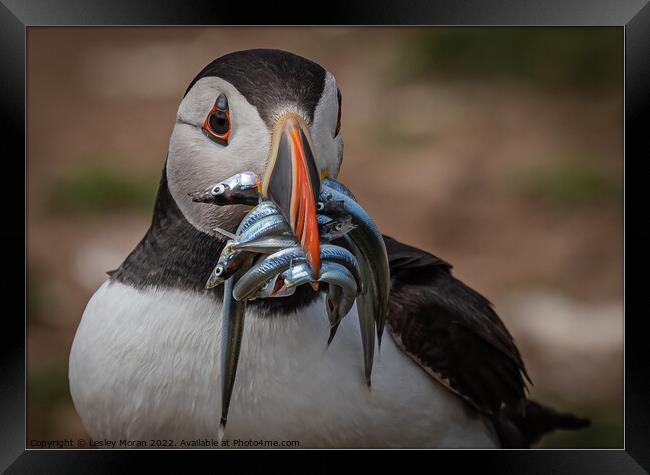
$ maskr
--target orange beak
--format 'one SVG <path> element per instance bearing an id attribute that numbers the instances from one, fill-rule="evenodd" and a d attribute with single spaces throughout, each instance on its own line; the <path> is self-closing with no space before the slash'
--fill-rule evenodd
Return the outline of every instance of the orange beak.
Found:
<path id="1" fill-rule="evenodd" d="M 274 132 L 270 159 L 262 181 L 262 195 L 276 203 L 302 246 L 312 270 L 314 279 L 318 279 L 320 272 L 320 245 L 318 227 L 316 217 L 316 203 L 320 188 L 320 177 L 314 157 L 309 130 L 301 117 L 293 113 L 287 113 L 280 118 L 276 124 Z"/>

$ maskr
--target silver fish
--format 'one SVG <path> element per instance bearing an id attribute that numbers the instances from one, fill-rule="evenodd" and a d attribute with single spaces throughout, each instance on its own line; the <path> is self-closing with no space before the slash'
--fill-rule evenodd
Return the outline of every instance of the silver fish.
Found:
<path id="1" fill-rule="evenodd" d="M 326 299 L 326 308 L 330 325 L 330 334 L 326 345 L 330 345 L 341 321 L 349 312 L 353 306 L 358 293 L 358 289 L 355 280 L 347 268 L 339 264 L 335 263 L 325 262 L 321 269 L 321 276 L 320 280 L 329 284 L 329 288 Z"/>
<path id="2" fill-rule="evenodd" d="M 255 188 L 261 184 L 261 179 L 258 175 L 253 172 L 249 171 L 245 171 L 234 175 L 231 177 L 226 179 L 219 183 L 219 185 L 222 185 L 232 190 L 241 190 Z"/>
<path id="3" fill-rule="evenodd" d="M 244 274 L 233 288 L 233 295 L 236 300 L 244 300 L 251 296 L 263 285 L 271 278 L 277 274 L 281 273 L 288 269 L 294 264 L 306 262 L 306 257 L 304 251 L 298 246 L 279 251 L 273 254 L 267 256 L 254 264 L 249 271 Z"/>
<path id="4" fill-rule="evenodd" d="M 239 226 L 235 234 L 240 235 L 246 231 L 250 227 L 257 222 L 262 219 L 269 216 L 281 214 L 280 210 L 272 201 L 264 200 L 248 212 L 239 225 Z"/>
<path id="5" fill-rule="evenodd" d="M 292 266 L 281 274 L 284 280 L 284 286 L 288 288 L 294 288 L 312 281 L 313 279 L 313 274 L 311 268 L 308 263 L 304 262 Z"/>
<path id="6" fill-rule="evenodd" d="M 387 312 L 388 298 L 390 287 L 390 278 L 387 254 L 383 238 L 372 219 L 358 203 L 345 194 L 329 186 L 333 184 L 339 189 L 347 189 L 340 183 L 330 178 L 324 178 L 323 183 L 323 192 L 320 196 L 328 200 L 343 201 L 346 210 L 352 218 L 352 222 L 357 226 L 349 235 L 360 251 L 365 254 L 378 272 L 375 276 L 378 286 L 380 301 L 385 309 L 383 318 Z M 378 322 L 383 327 L 384 319 Z"/>
<path id="7" fill-rule="evenodd" d="M 328 261 L 323 259 L 321 266 L 321 272 L 318 282 L 327 282 L 329 286 L 326 302 L 326 307 L 330 324 L 330 335 L 327 342 L 328 346 L 331 342 L 341 321 L 349 312 L 354 304 L 355 298 L 358 293 L 357 285 L 353 275 L 346 267 L 338 263 Z M 304 263 L 293 266 L 282 274 L 285 287 L 292 288 L 311 282 L 313 278 L 310 267 L 307 263 Z"/>
<path id="8" fill-rule="evenodd" d="M 350 216 L 336 218 L 324 223 L 321 225 L 319 220 L 319 230 L 321 241 L 331 242 L 342 237 L 358 226 L 352 223 L 352 217 Z"/>
<path id="9" fill-rule="evenodd" d="M 340 322 L 349 312 L 353 306 L 358 293 L 358 289 L 354 278 L 347 268 L 340 264 L 332 262 L 322 262 L 320 281 L 328 283 L 332 287 L 340 289 L 328 294 L 328 299 L 330 296 L 339 299 L 331 309 L 331 313 L 328 303 L 328 316 L 330 320 L 330 326 L 337 326 Z"/>
<path id="10" fill-rule="evenodd" d="M 317 223 L 319 227 L 319 228 L 328 223 L 332 222 L 335 219 L 331 217 L 324 214 L 318 213 L 317 216 Z"/>
<path id="11" fill-rule="evenodd" d="M 261 181 L 260 177 L 252 172 L 243 172 L 228 178 L 212 186 L 205 190 L 189 194 L 194 202 L 208 203 L 222 206 L 235 204 L 252 205 L 258 204 L 260 199 L 259 188 Z"/>
<path id="12" fill-rule="evenodd" d="M 277 235 L 281 235 L 284 233 L 290 233 L 290 226 L 282 215 L 271 215 L 263 218 L 252 225 L 239 236 L 239 243 L 256 240 L 266 236 Z"/>
<path id="13" fill-rule="evenodd" d="M 325 177 L 322 183 L 326 186 L 343 194 L 358 203 L 358 201 L 354 195 L 345 185 L 338 181 L 334 179 L 329 177 Z"/>
<path id="14" fill-rule="evenodd" d="M 319 213 L 330 216 L 340 216 L 345 214 L 345 209 L 344 202 L 339 200 L 324 200 L 320 199 L 316 205 L 316 209 L 317 213 Z"/>
<path id="15" fill-rule="evenodd" d="M 218 436 L 220 441 L 222 440 L 225 429 L 238 363 L 244 327 L 245 313 L 245 301 L 237 301 L 232 296 L 232 290 L 241 276 L 246 270 L 242 269 L 233 276 L 227 279 L 224 288 L 222 335 L 221 379 L 222 405 Z"/>
<path id="16" fill-rule="evenodd" d="M 322 261 L 328 261 L 337 263 L 343 265 L 352 275 L 354 277 L 356 286 L 360 289 L 362 280 L 360 268 L 357 260 L 353 254 L 343 247 L 330 244 L 322 244 L 320 255 Z"/>
<path id="17" fill-rule="evenodd" d="M 296 289 L 295 287 L 286 287 L 282 278 L 282 275 L 278 274 L 261 287 L 254 295 L 252 299 L 261 298 L 274 298 L 290 296 L 294 294 Z"/>
<path id="18" fill-rule="evenodd" d="M 361 270 L 357 261 L 353 254 L 345 248 L 331 244 L 322 244 L 320 254 L 321 262 L 321 272 L 325 271 L 323 265 L 328 264 L 328 268 L 332 268 L 331 264 L 336 264 L 342 266 L 350 275 L 354 281 L 355 290 L 361 288 L 362 281 L 361 276 Z M 285 280 L 285 285 L 292 286 L 296 286 L 304 284 L 314 281 L 312 269 L 307 264 L 292 266 L 287 271 L 282 274 Z M 327 282 L 324 278 L 317 281 Z"/>
<path id="19" fill-rule="evenodd" d="M 345 235 L 344 239 L 357 257 L 363 279 L 363 289 L 356 298 L 359 324 L 362 343 L 364 363 L 364 372 L 367 385 L 371 387 L 371 376 L 374 357 L 375 337 L 375 320 L 377 313 L 377 309 L 378 301 L 375 280 L 372 276 L 373 269 L 372 264 L 365 254 L 363 253 L 353 240 L 350 235 Z M 330 337 L 332 338 L 338 327 L 338 325 L 330 330 Z"/>
<path id="20" fill-rule="evenodd" d="M 342 288 L 335 285 L 329 285 L 326 297 L 326 309 L 330 326 L 330 333 L 327 342 L 327 347 L 331 344 L 339 326 L 340 322 L 344 316 L 340 309 L 340 304 L 342 296 Z"/>
<path id="21" fill-rule="evenodd" d="M 364 282 L 364 291 L 359 294 L 357 298 L 357 306 L 361 337 L 364 356 L 364 370 L 366 382 L 369 388 L 371 385 L 371 376 L 374 357 L 374 350 L 376 323 L 376 317 L 378 313 L 379 300 L 377 297 L 378 293 L 375 279 L 371 277 Z M 371 263 L 357 247 L 355 253 L 359 258 L 359 263 L 364 276 L 371 276 L 373 271 Z"/>
<path id="22" fill-rule="evenodd" d="M 239 251 L 266 254 L 271 254 L 283 249 L 300 245 L 294 238 L 289 236 L 283 237 L 279 237 L 271 236 L 267 237 L 263 236 L 262 238 L 243 242 L 237 242 L 232 245 L 232 249 L 235 251 Z"/>
<path id="23" fill-rule="evenodd" d="M 342 185 L 327 177 L 323 182 L 322 190 L 320 199 L 324 202 L 332 201 L 343 201 L 346 212 L 352 216 L 352 222 L 358 227 L 349 232 L 346 236 L 353 247 L 363 275 L 365 279 L 362 291 L 358 298 L 359 315 L 362 332 L 362 343 L 364 347 L 364 360 L 366 379 L 369 385 L 374 351 L 374 335 L 369 336 L 369 330 L 376 325 L 377 338 L 380 345 L 388 310 L 388 300 L 390 288 L 390 276 L 387 255 L 383 238 L 372 220 L 359 204 L 343 192 L 338 191 Z M 370 320 L 372 316 L 372 326 Z"/>
<path id="24" fill-rule="evenodd" d="M 206 284 L 206 288 L 209 289 L 214 288 L 236 273 L 246 262 L 250 257 L 243 253 L 229 253 L 221 251 L 222 253 Z M 226 251 L 227 247 L 223 249 Z"/>

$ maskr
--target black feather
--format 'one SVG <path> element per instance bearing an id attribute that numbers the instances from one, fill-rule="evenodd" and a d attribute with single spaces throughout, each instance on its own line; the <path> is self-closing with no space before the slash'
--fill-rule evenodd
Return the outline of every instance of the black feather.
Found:
<path id="1" fill-rule="evenodd" d="M 561 413 L 533 401 L 527 400 L 524 414 L 517 413 L 505 407 L 498 415 L 492 417 L 493 425 L 504 448 L 527 448 L 536 443 L 546 434 L 558 429 L 569 430 L 576 430 L 591 426 L 589 419 L 579 417 L 569 413 Z"/>
<path id="2" fill-rule="evenodd" d="M 262 119 L 270 126 L 274 121 L 274 110 L 279 104 L 290 103 L 298 105 L 305 113 L 309 122 L 313 121 L 313 114 L 323 92 L 326 74 L 325 69 L 316 63 L 297 55 L 284 51 L 272 49 L 253 49 L 231 53 L 218 58 L 203 68 L 187 87 L 186 95 L 196 82 L 205 77 L 217 76 L 231 83 L 246 99 L 250 104 L 257 108 Z"/>
<path id="3" fill-rule="evenodd" d="M 400 243 L 390 237 L 384 237 L 388 253 L 392 282 L 388 322 L 389 330 L 406 352 L 414 356 L 421 364 L 437 373 L 446 372 L 453 388 L 467 398 L 480 410 L 486 413 L 497 413 L 503 404 L 521 408 L 525 393 L 526 370 L 518 350 L 511 336 L 486 299 L 452 276 L 450 264 L 431 254 Z"/>
<path id="4" fill-rule="evenodd" d="M 528 400 L 526 381 L 530 381 L 520 354 L 512 337 L 488 300 L 453 276 L 451 272 L 452 266 L 436 256 L 384 236 L 389 259 L 392 284 L 389 303 L 388 329 L 398 345 L 427 371 L 449 381 L 449 386 L 491 421 L 503 447 L 528 447 L 546 433 L 555 429 L 577 429 L 588 425 L 590 421 L 568 414 L 561 414 Z"/>

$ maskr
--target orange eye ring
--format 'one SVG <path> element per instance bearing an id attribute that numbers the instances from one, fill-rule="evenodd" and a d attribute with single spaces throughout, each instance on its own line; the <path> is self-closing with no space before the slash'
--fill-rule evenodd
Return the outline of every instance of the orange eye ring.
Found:
<path id="1" fill-rule="evenodd" d="M 205 135 L 214 141 L 223 145 L 227 145 L 231 134 L 231 126 L 230 115 L 227 98 L 222 94 L 217 99 L 215 103 L 206 117 L 203 124 L 202 129 Z"/>

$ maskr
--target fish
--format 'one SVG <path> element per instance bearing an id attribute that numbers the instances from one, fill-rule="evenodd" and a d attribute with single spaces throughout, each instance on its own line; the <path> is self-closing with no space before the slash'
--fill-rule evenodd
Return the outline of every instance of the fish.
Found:
<path id="1" fill-rule="evenodd" d="M 278 274 L 261 287 L 253 296 L 251 300 L 259 298 L 274 298 L 292 296 L 295 292 L 297 287 L 285 287 L 284 282 L 283 275 Z"/>
<path id="2" fill-rule="evenodd" d="M 265 217 L 265 212 L 259 213 L 255 211 L 256 216 L 264 216 L 255 223 L 245 226 L 244 232 L 239 236 L 237 241 L 230 240 L 224 248 L 220 259 L 210 276 L 205 288 L 212 288 L 222 283 L 240 267 L 244 261 L 244 257 L 241 253 L 254 253 L 271 254 L 286 248 L 298 246 L 298 242 L 290 236 L 290 228 L 281 214 L 270 214 Z M 351 222 L 351 216 L 343 218 L 332 219 L 327 217 L 321 218 L 321 221 L 327 221 L 324 238 L 327 240 L 340 237 L 355 227 Z M 354 258 L 349 252 L 341 248 L 332 246 L 325 249 L 324 259 L 332 254 L 334 259 L 339 259 L 343 264 L 348 265 L 358 281 L 360 281 L 359 271 Z M 273 236 L 278 233 L 284 233 L 280 236 Z"/>
<path id="3" fill-rule="evenodd" d="M 327 342 L 328 348 L 333 340 L 343 316 L 341 316 L 340 303 L 342 296 L 342 287 L 334 285 L 329 285 L 326 297 L 326 309 L 330 326 L 330 333 Z"/>
<path id="4" fill-rule="evenodd" d="M 376 321 L 379 302 L 376 282 L 374 278 L 368 278 L 364 283 L 364 289 L 358 296 L 356 300 L 357 304 L 357 311 L 360 328 L 364 362 L 364 374 L 367 386 L 371 387 L 371 378 L 374 356 Z M 360 267 L 364 276 L 371 276 L 373 271 L 371 262 L 369 260 L 352 241 L 352 239 L 346 236 L 350 240 L 352 245 L 359 260 Z"/>
<path id="5" fill-rule="evenodd" d="M 341 321 L 349 312 L 354 304 L 358 291 L 356 280 L 350 271 L 343 265 L 323 259 L 321 267 L 321 272 L 318 282 L 328 282 L 329 287 L 326 299 L 326 308 L 330 325 L 330 334 L 327 343 L 328 347 L 332 341 Z M 282 274 L 285 288 L 294 288 L 312 281 L 313 277 L 308 263 L 301 263 L 290 268 Z"/>
<path id="6" fill-rule="evenodd" d="M 375 284 L 375 279 L 371 277 L 373 271 L 371 262 L 367 257 L 360 249 L 349 235 L 342 237 L 349 248 L 353 250 L 353 254 L 357 257 L 361 271 L 363 287 L 356 299 L 359 324 L 362 343 L 364 367 L 364 375 L 367 386 L 371 388 L 371 377 L 374 358 L 375 338 L 375 319 L 377 312 L 377 306 L 378 302 Z M 333 339 L 338 328 L 339 322 L 331 326 L 328 346 Z M 336 293 L 332 298 L 337 298 Z"/>
<path id="7" fill-rule="evenodd" d="M 332 262 L 324 262 L 321 268 L 321 275 L 319 281 L 329 283 L 328 294 L 326 298 L 326 307 L 330 324 L 330 335 L 328 339 L 328 346 L 330 344 L 342 319 L 349 313 L 354 303 L 358 293 L 358 288 L 353 276 L 346 267 L 340 264 Z"/>
<path id="8" fill-rule="evenodd" d="M 341 183 L 328 177 L 323 180 L 317 204 L 321 265 L 317 270 L 311 267 L 304 252 L 283 215 L 274 203 L 260 196 L 260 177 L 253 172 L 243 172 L 222 181 L 203 191 L 190 194 L 193 201 L 218 205 L 248 205 L 253 207 L 241 221 L 235 233 L 217 228 L 228 240 L 206 284 L 207 289 L 224 283 L 221 371 L 222 406 L 219 427 L 219 440 L 224 434 L 237 368 L 244 326 L 246 299 L 285 297 L 294 294 L 298 286 L 309 282 L 316 291 L 320 282 L 327 283 L 326 307 L 330 330 L 327 346 L 331 343 L 341 322 L 350 311 L 356 300 L 359 311 L 366 383 L 370 387 L 376 333 L 380 345 L 387 311 L 387 303 L 390 281 L 386 251 L 382 237 L 373 221 L 357 202 L 353 194 Z M 339 239 L 342 245 L 328 244 Z"/>
<path id="9" fill-rule="evenodd" d="M 360 289 L 362 286 L 362 277 L 360 268 L 357 260 L 351 252 L 344 248 L 336 245 L 328 244 L 323 244 L 321 247 L 321 251 L 320 255 L 322 261 L 327 261 L 339 264 L 345 267 L 353 277 L 355 281 L 356 287 Z"/>
<path id="10" fill-rule="evenodd" d="M 271 215 L 263 218 L 253 225 L 252 225 L 236 240 L 229 240 L 222 251 L 221 255 L 206 284 L 207 289 L 213 288 L 221 284 L 232 275 L 251 257 L 250 253 L 240 247 L 271 234 L 290 231 L 289 226 L 281 215 Z M 266 253 L 274 252 L 273 250 Z M 250 249 L 248 251 L 255 252 Z"/>
<path id="11" fill-rule="evenodd" d="M 261 180 L 259 176 L 252 172 L 243 172 L 232 176 L 204 190 L 191 193 L 188 194 L 194 202 L 208 203 L 221 206 L 226 205 L 240 204 L 245 205 L 257 205 L 260 201 L 260 192 Z"/>
<path id="12" fill-rule="evenodd" d="M 239 234 L 239 243 L 253 241 L 266 236 L 287 235 L 292 235 L 289 224 L 281 214 L 268 216 L 261 219 L 246 229 L 243 233 Z"/>
<path id="13" fill-rule="evenodd" d="M 339 239 L 357 227 L 356 225 L 352 223 L 352 217 L 348 215 L 334 219 L 330 219 L 328 222 L 324 222 L 321 226 L 319 219 L 319 230 L 321 241 L 330 242 Z"/>
<path id="14" fill-rule="evenodd" d="M 234 251 L 249 252 L 263 254 L 271 254 L 283 249 L 291 247 L 299 246 L 299 243 L 293 238 L 289 236 L 262 236 L 264 237 L 253 240 L 233 243 L 232 247 Z"/>
<path id="15" fill-rule="evenodd" d="M 344 203 L 342 200 L 319 200 L 316 205 L 316 212 L 332 217 L 336 217 L 341 216 L 346 214 Z"/>
<path id="16" fill-rule="evenodd" d="M 317 224 L 319 228 L 319 229 L 326 224 L 331 222 L 335 219 L 325 214 L 319 214 L 321 213 L 317 214 Z"/>
<path id="17" fill-rule="evenodd" d="M 247 213 L 240 223 L 238 228 L 236 234 L 240 235 L 257 222 L 263 218 L 270 216 L 282 214 L 276 204 L 269 200 L 265 200 L 261 202 Z"/>
<path id="18" fill-rule="evenodd" d="M 320 256 L 322 262 L 329 262 L 338 264 L 344 267 L 350 274 L 355 282 L 355 288 L 361 288 L 362 279 L 360 269 L 355 256 L 348 250 L 339 246 L 328 244 L 322 244 Z M 309 265 L 303 265 L 299 266 L 289 266 L 290 270 L 283 274 L 286 285 L 290 285 L 294 282 L 298 282 L 292 285 L 300 285 L 309 282 L 317 282 L 321 279 L 314 279 L 313 271 Z M 302 264 L 302 261 L 296 262 Z M 299 245 L 295 242 L 295 246 Z"/>
<path id="19" fill-rule="evenodd" d="M 258 261 L 241 277 L 233 289 L 233 295 L 236 300 L 242 300 L 247 299 L 252 296 L 255 292 L 271 278 L 277 274 L 281 273 L 288 269 L 294 264 L 306 262 L 306 255 L 300 246 L 288 248 L 269 255 Z"/>
<path id="20" fill-rule="evenodd" d="M 352 302 L 344 314 L 348 313 L 353 304 L 358 291 L 356 280 L 348 268 L 341 264 L 336 262 L 324 260 L 321 266 L 321 274 L 317 280 L 320 282 L 332 283 L 344 288 L 345 293 L 352 296 Z M 307 283 L 313 281 L 313 276 L 308 265 L 302 263 L 291 267 L 282 273 L 285 283 L 284 285 L 290 288 L 299 286 Z"/>
<path id="21" fill-rule="evenodd" d="M 358 201 L 353 193 L 342 183 L 337 180 L 330 177 L 325 177 L 323 180 L 323 184 L 328 187 L 341 193 L 356 202 Z"/>
<path id="22" fill-rule="evenodd" d="M 357 299 L 364 352 L 364 368 L 367 382 L 370 386 L 370 381 L 374 351 L 374 335 L 370 336 L 369 332 L 376 333 L 378 342 L 380 346 L 388 310 L 388 300 L 390 289 L 390 275 L 386 250 L 383 237 L 370 217 L 360 205 L 345 192 L 339 191 L 343 185 L 330 178 L 324 178 L 320 195 L 320 201 L 326 203 L 330 201 L 342 201 L 346 212 L 352 216 L 352 221 L 357 227 L 349 232 L 346 236 L 348 244 L 352 247 L 364 277 L 363 289 Z"/>
<path id="23" fill-rule="evenodd" d="M 237 273 L 226 280 L 224 288 L 222 334 L 221 378 L 222 408 L 217 439 L 222 440 L 225 430 L 234 383 L 236 375 L 244 327 L 246 301 L 236 301 L 232 296 L 232 290 L 246 269 L 240 269 Z"/>
<path id="24" fill-rule="evenodd" d="M 228 244 L 224 249 L 216 265 L 210 275 L 206 284 L 206 289 L 211 289 L 223 283 L 240 269 L 250 258 L 250 256 L 240 252 L 228 252 Z"/>
<path id="25" fill-rule="evenodd" d="M 311 268 L 308 263 L 304 262 L 292 266 L 281 274 L 284 281 L 284 286 L 288 288 L 296 288 L 313 280 L 313 274 Z"/>

